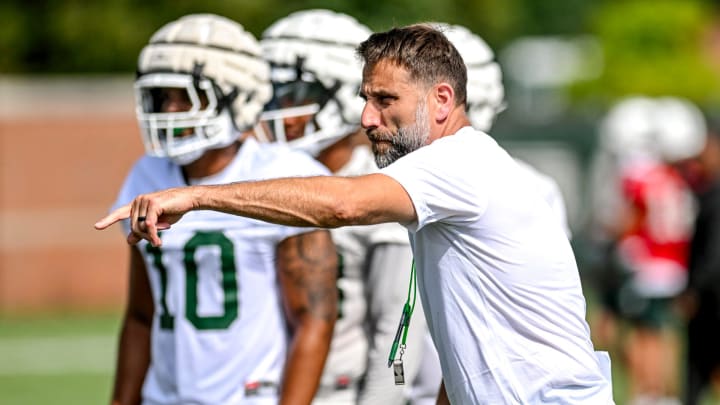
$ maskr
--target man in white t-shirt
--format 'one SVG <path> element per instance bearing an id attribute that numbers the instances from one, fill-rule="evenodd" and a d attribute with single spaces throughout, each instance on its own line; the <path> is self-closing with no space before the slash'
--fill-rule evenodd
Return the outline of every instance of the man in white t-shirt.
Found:
<path id="1" fill-rule="evenodd" d="M 94 224 L 100 230 L 119 220 L 130 217 L 132 231 L 127 240 L 132 244 L 144 239 L 157 246 L 162 243 L 156 233 L 171 226 L 190 210 L 214 210 L 288 225 L 334 227 L 399 221 L 409 230 L 424 311 L 441 362 L 443 381 L 437 403 L 476 404 L 532 403 L 613 404 L 608 355 L 594 352 L 585 318 L 585 304 L 574 256 L 564 230 L 517 164 L 489 135 L 471 128 L 465 110 L 467 76 L 462 57 L 442 33 L 428 25 L 418 24 L 371 35 L 357 50 L 364 62 L 361 96 L 367 101 L 361 117 L 379 166 L 384 168 L 379 173 L 349 178 L 331 176 L 178 188 L 141 196 Z"/>
<path id="2" fill-rule="evenodd" d="M 505 109 L 506 103 L 500 65 L 496 62 L 493 51 L 483 39 L 463 26 L 438 23 L 436 25 L 456 48 L 462 57 L 467 68 L 467 85 L 466 106 L 467 116 L 474 129 L 489 133 L 497 116 Z M 434 405 L 442 378 L 438 356 L 431 338 L 427 336 L 424 340 L 420 369 L 407 392 L 408 405 Z M 567 236 L 571 238 L 571 232 L 568 224 L 565 203 L 558 184 L 553 178 L 520 159 L 516 159 L 520 169 L 533 179 L 533 185 L 551 208 L 557 221 L 561 224 Z"/>

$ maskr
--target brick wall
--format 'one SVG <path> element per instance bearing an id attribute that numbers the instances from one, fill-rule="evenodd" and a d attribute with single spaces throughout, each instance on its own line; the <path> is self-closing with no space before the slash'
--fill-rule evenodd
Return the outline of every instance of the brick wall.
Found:
<path id="1" fill-rule="evenodd" d="M 54 78 L 16 78 L 0 77 L 0 313 L 63 310 L 101 310 L 121 307 L 124 301 L 127 275 L 127 246 L 119 226 L 104 232 L 95 231 L 92 226 L 109 208 L 131 164 L 143 151 L 133 111 L 132 77 Z"/>

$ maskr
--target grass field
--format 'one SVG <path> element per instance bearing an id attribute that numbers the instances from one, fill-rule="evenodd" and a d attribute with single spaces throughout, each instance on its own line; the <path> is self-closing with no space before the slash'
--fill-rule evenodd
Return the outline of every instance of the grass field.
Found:
<path id="1" fill-rule="evenodd" d="M 71 404 L 75 405 L 96 404 L 107 404 L 110 396 L 117 341 L 117 335 L 121 316 L 119 312 L 98 315 L 70 314 L 24 317 L 0 317 L 0 405 Z M 617 356 L 613 356 L 613 381 L 615 402 L 619 405 L 626 404 L 627 386 L 626 375 Z M 719 404 L 707 398 L 704 404 Z"/>
<path id="2" fill-rule="evenodd" d="M 120 312 L 102 315 L 72 314 L 18 318 L 0 317 L 0 405 L 71 404 L 108 404 L 114 367 Z M 617 367 L 618 362 L 613 362 L 613 373 L 616 396 L 624 394 L 624 372 Z"/>
<path id="3" fill-rule="evenodd" d="M 63 315 L 20 317 L 0 317 L 0 405 L 69 404 L 107 404 L 109 399 L 115 359 L 116 343 L 120 312 L 100 315 Z"/>

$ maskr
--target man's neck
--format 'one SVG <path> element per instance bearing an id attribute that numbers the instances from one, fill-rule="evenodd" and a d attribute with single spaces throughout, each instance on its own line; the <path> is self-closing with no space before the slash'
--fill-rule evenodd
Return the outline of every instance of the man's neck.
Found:
<path id="1" fill-rule="evenodd" d="M 460 105 L 455 107 L 445 120 L 436 124 L 433 132 L 435 135 L 430 138 L 428 143 L 432 143 L 433 141 L 446 136 L 455 135 L 461 128 L 468 126 L 472 126 L 464 110 L 464 105 Z"/>

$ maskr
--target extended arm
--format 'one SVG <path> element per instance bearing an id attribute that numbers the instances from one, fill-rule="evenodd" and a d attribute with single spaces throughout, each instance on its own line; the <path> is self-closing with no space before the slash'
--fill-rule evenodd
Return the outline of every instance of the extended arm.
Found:
<path id="1" fill-rule="evenodd" d="M 144 261 L 137 247 L 133 246 L 130 249 L 130 269 L 128 302 L 123 321 L 118 351 L 116 371 L 112 401 L 113 405 L 141 404 L 141 391 L 150 360 L 150 337 L 154 306 L 150 287 Z"/>
<path id="2" fill-rule="evenodd" d="M 287 238 L 278 247 L 278 275 L 287 315 L 291 329 L 291 340 L 282 384 L 280 404 L 309 404 L 315 395 L 329 350 L 337 313 L 337 254 L 328 231 L 319 230 Z"/>
<path id="3" fill-rule="evenodd" d="M 158 230 L 166 229 L 190 210 L 211 210 L 258 219 L 269 222 L 298 226 L 314 226 L 328 228 L 350 225 L 369 224 L 388 222 L 411 223 L 416 217 L 413 204 L 403 187 L 390 177 L 380 173 L 351 178 L 331 176 L 304 178 L 290 178 L 209 186 L 197 186 L 171 189 L 139 196 L 130 204 L 120 208 L 95 224 L 96 229 L 103 229 L 124 218 L 131 218 L 132 232 L 128 239 L 129 244 L 136 243 L 141 239 L 146 239 L 156 246 L 162 244 L 157 234 Z"/>

